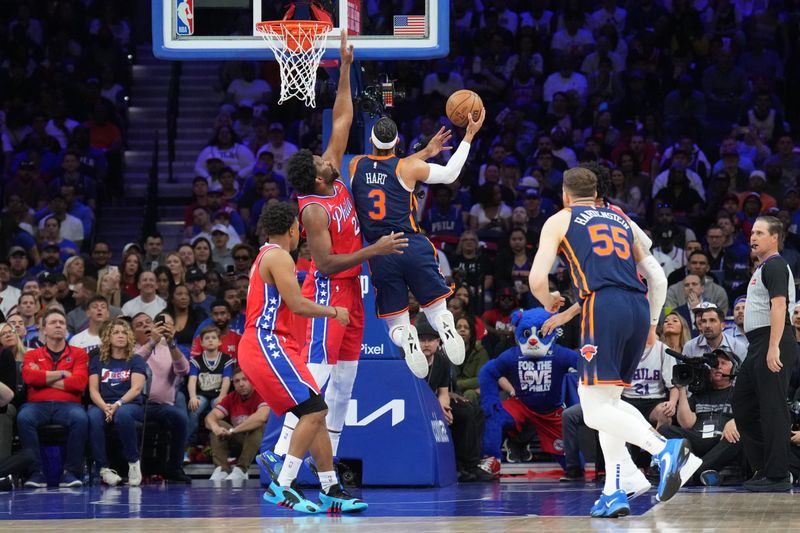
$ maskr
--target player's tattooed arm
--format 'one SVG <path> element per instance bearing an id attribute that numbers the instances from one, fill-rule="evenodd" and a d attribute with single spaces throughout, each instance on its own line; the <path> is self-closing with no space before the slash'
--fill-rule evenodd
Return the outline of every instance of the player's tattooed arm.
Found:
<path id="1" fill-rule="evenodd" d="M 350 71 L 353 61 L 353 46 L 347 43 L 346 30 L 342 35 L 340 47 L 340 76 L 335 100 L 333 108 L 333 118 L 331 134 L 328 146 L 323 155 L 323 159 L 332 162 L 337 169 L 341 168 L 342 161 L 347 145 L 353 117 L 353 108 L 350 79 Z"/>
<path id="2" fill-rule="evenodd" d="M 380 255 L 386 255 L 394 253 L 401 254 L 408 245 L 408 240 L 403 233 L 395 233 L 382 237 L 371 245 L 349 254 L 332 254 L 332 242 L 328 227 L 328 216 L 322 207 L 311 203 L 302 211 L 302 220 L 306 232 L 311 255 L 319 272 L 327 276 L 335 274 L 356 266 L 373 257 Z"/>

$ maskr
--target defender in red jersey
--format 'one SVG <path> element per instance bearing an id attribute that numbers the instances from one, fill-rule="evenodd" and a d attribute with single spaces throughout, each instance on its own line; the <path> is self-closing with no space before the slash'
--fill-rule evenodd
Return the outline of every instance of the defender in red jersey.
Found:
<path id="1" fill-rule="evenodd" d="M 312 264 L 302 290 L 303 296 L 323 305 L 343 306 L 350 311 L 350 324 L 345 327 L 326 317 L 307 320 L 305 344 L 301 341 L 301 353 L 320 388 L 326 386 L 325 397 L 329 410 L 326 422 L 335 456 L 356 376 L 364 329 L 363 303 L 359 276 L 363 262 L 378 255 L 401 253 L 408 241 L 400 231 L 362 249 L 362 235 L 351 194 L 339 178 L 342 159 L 347 145 L 353 112 L 348 69 L 343 66 L 333 109 L 332 133 L 323 156 L 314 156 L 309 150 L 301 150 L 291 157 L 288 164 L 288 179 L 298 193 L 299 215 L 311 252 Z M 283 431 L 274 449 L 277 454 L 284 454 L 297 420 L 290 414 L 285 417 Z"/>
<path id="2" fill-rule="evenodd" d="M 292 314 L 308 317 L 331 317 L 345 327 L 350 321 L 347 308 L 319 305 L 302 297 L 296 281 L 295 267 L 290 252 L 297 247 L 299 240 L 299 224 L 290 205 L 279 204 L 264 211 L 259 222 L 260 230 L 270 235 L 269 242 L 262 247 L 251 269 L 248 293 L 245 329 L 239 347 L 239 364 L 258 393 L 278 416 L 292 411 L 299 420 L 283 464 L 278 468 L 279 461 L 269 452 L 260 455 L 258 461 L 273 480 L 264 495 L 266 501 L 310 513 L 326 510 L 325 506 L 307 499 L 300 491 L 292 486 L 306 452 L 310 451 L 319 469 L 323 488 L 320 497 L 327 507 L 353 508 L 353 502 L 359 502 L 357 511 L 367 506 L 349 495 L 339 485 L 334 469 L 330 442 L 324 424 L 327 407 L 311 374 L 298 352 L 297 344 L 291 336 Z"/>

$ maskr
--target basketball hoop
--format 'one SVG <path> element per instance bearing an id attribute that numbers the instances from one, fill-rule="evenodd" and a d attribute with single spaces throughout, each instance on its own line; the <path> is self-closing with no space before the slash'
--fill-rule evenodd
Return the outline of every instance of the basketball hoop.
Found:
<path id="1" fill-rule="evenodd" d="M 256 27 L 273 52 L 279 64 L 282 83 L 280 92 L 279 105 L 293 97 L 305 102 L 306 106 L 315 107 L 315 87 L 318 67 L 327 46 L 327 35 L 333 25 L 327 21 L 304 20 L 279 20 L 256 23 Z"/>

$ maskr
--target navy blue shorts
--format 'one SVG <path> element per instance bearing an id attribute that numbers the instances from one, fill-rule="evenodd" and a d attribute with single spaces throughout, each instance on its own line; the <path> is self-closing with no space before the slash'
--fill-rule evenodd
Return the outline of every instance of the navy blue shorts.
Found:
<path id="1" fill-rule="evenodd" d="M 615 288 L 604 288 L 590 294 L 583 302 L 581 324 L 581 346 L 578 361 L 578 370 L 582 385 L 614 385 L 629 386 L 643 354 L 649 328 L 649 306 L 644 293 Z"/>
<path id="2" fill-rule="evenodd" d="M 375 257 L 369 260 L 369 265 L 372 283 L 375 289 L 377 314 L 382 319 L 405 312 L 408 308 L 408 291 L 410 290 L 422 307 L 426 307 L 452 294 L 452 289 L 447 283 L 439 268 L 437 251 L 431 242 L 423 234 L 406 234 L 409 240 L 409 245 L 402 254 L 393 254 Z"/>

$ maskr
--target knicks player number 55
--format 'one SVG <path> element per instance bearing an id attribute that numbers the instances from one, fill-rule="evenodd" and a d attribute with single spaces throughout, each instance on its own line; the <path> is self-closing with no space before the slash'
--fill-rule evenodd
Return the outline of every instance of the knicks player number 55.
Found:
<path id="1" fill-rule="evenodd" d="M 384 191 L 380 189 L 372 189 L 367 196 L 373 200 L 373 209 L 369 213 L 369 217 L 373 220 L 382 220 L 385 218 L 386 212 L 385 202 L 386 200 Z"/>
<path id="2" fill-rule="evenodd" d="M 606 224 L 595 224 L 587 227 L 591 240 L 594 245 L 593 250 L 597 255 L 606 256 L 616 253 L 618 257 L 624 260 L 629 259 L 631 255 L 627 232 L 624 228 L 617 226 L 610 226 Z"/>

